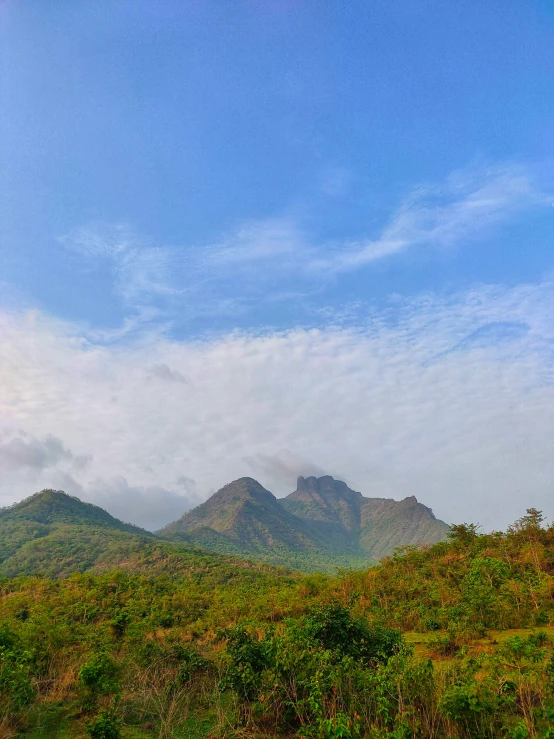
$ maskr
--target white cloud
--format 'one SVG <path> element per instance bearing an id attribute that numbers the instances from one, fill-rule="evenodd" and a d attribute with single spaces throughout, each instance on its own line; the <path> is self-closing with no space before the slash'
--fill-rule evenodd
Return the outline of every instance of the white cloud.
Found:
<path id="1" fill-rule="evenodd" d="M 158 364 L 150 367 L 150 373 L 152 378 L 166 382 L 179 382 L 186 383 L 187 381 L 186 377 L 180 372 L 172 369 L 165 364 Z"/>
<path id="2" fill-rule="evenodd" d="M 416 246 L 451 246 L 458 243 L 463 239 L 482 238 L 490 228 L 512 219 L 520 212 L 539 206 L 546 207 L 551 201 L 551 197 L 543 193 L 523 167 L 514 165 L 503 165 L 481 169 L 466 169 L 455 172 L 441 185 L 420 186 L 414 189 L 393 215 L 390 221 L 377 238 L 343 245 L 334 253 L 317 257 L 312 264 L 312 268 L 333 273 L 352 270 Z"/>
<path id="3" fill-rule="evenodd" d="M 65 449 L 61 441 L 52 436 L 48 436 L 42 441 L 21 433 L 0 443 L 0 473 L 14 472 L 22 469 L 41 470 L 54 466 L 60 461 L 73 458 L 71 453 Z"/>
<path id="4" fill-rule="evenodd" d="M 38 439 L 38 451 L 13 456 L 8 435 L 1 440 L 9 447 L 7 459 L 30 460 L 0 478 L 0 500 L 7 504 L 45 486 L 71 485 L 123 518 L 143 524 L 157 512 L 149 501 L 163 501 L 155 526 L 185 510 L 190 504 L 238 476 L 253 474 L 280 495 L 287 493 L 296 474 L 318 469 L 341 476 L 366 495 L 400 498 L 414 494 L 447 521 L 478 521 L 489 527 L 503 527 L 533 505 L 554 516 L 551 482 L 554 476 L 554 377 L 551 369 L 554 349 L 552 283 L 505 288 L 486 287 L 443 300 L 430 295 L 395 305 L 395 322 L 374 312 L 367 322 L 319 330 L 297 330 L 259 335 L 235 334 L 213 341 L 176 341 L 154 331 L 135 340 L 98 345 L 87 340 L 80 329 L 40 314 L 4 313 L 0 319 L 0 413 L 5 429 L 21 429 L 18 439 Z M 89 463 L 77 468 L 72 460 L 89 456 Z M 44 442 L 51 436 L 60 441 L 58 446 Z"/>
<path id="5" fill-rule="evenodd" d="M 154 531 L 160 528 L 168 522 L 176 520 L 185 512 L 201 501 L 193 494 L 184 494 L 155 485 L 145 486 L 130 486 L 123 476 L 119 475 L 107 480 L 98 477 L 80 491 L 76 490 L 73 492 L 83 499 L 101 506 L 107 510 L 116 517 L 127 522 L 131 522 L 148 530 Z"/>
<path id="6" fill-rule="evenodd" d="M 114 292 L 132 315 L 123 329 L 129 334 L 143 324 L 176 318 L 184 322 L 216 315 L 238 314 L 257 310 L 261 302 L 296 301 L 323 289 L 328 282 L 343 273 L 361 269 L 372 263 L 415 248 L 449 248 L 472 239 L 484 238 L 493 228 L 508 222 L 523 212 L 551 205 L 552 199 L 535 180 L 532 171 L 514 163 L 489 167 L 471 167 L 454 172 L 441 184 L 419 185 L 410 192 L 376 236 L 345 243 L 317 243 L 294 217 L 278 217 L 246 222 L 211 244 L 156 246 L 140 238 L 126 225 L 95 223 L 76 229 L 61 240 L 65 245 L 86 258 L 89 264 L 99 260 L 110 265 Z"/>

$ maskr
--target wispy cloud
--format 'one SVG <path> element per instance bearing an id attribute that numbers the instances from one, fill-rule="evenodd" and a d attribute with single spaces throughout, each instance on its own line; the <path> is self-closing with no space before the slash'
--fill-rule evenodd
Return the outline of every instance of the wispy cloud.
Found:
<path id="1" fill-rule="evenodd" d="M 262 476 L 269 489 L 286 490 L 294 491 L 298 476 L 320 476 L 328 474 L 326 470 L 310 461 L 302 458 L 288 450 L 281 450 L 271 454 L 265 454 L 259 453 L 252 456 L 247 456 L 243 459 L 254 475 Z M 334 469 L 334 475 L 338 477 L 340 472 Z M 340 478 L 345 480 L 344 475 Z"/>
<path id="2" fill-rule="evenodd" d="M 395 305 L 395 320 L 374 311 L 367 320 L 316 330 L 292 329 L 283 333 L 234 334 L 212 341 L 178 341 L 156 331 L 129 341 L 98 345 L 84 338 L 80 329 L 40 314 L 0 314 L 2 349 L 0 353 L 0 416 L 21 432 L 1 438 L 11 468 L 0 477 L 0 498 L 5 504 L 45 486 L 64 487 L 143 525 L 153 516 L 150 500 L 161 500 L 155 523 L 174 516 L 227 481 L 252 473 L 279 495 L 290 491 L 295 475 L 320 470 L 347 477 L 352 486 L 367 495 L 400 498 L 414 494 L 448 521 L 476 520 L 490 527 L 504 526 L 533 504 L 554 517 L 551 482 L 554 472 L 554 379 L 552 371 L 554 316 L 551 282 L 508 288 L 489 286 L 444 299 L 429 295 Z M 72 462 L 77 457 L 91 460 L 78 470 Z"/>
<path id="3" fill-rule="evenodd" d="M 155 246 L 136 235 L 125 225 L 92 224 L 75 230 L 62 239 L 65 244 L 90 260 L 104 260 L 111 268 L 114 291 L 134 317 L 129 327 L 171 317 L 178 313 L 181 320 L 191 320 L 199 316 L 240 314 L 255 309 L 261 302 L 298 301 L 304 296 L 324 290 L 327 283 L 345 273 L 365 268 L 372 263 L 415 249 L 453 248 L 468 241 L 488 237 L 494 229 L 528 211 L 551 205 L 552 197 L 536 182 L 531 170 L 514 163 L 488 167 L 474 167 L 454 172 L 442 184 L 418 185 L 408 194 L 376 236 L 342 243 L 317 242 L 294 217 L 280 217 L 247 222 L 212 244 Z"/>
<path id="4" fill-rule="evenodd" d="M 144 322 L 150 320 L 176 300 L 183 290 L 183 286 L 179 285 L 178 274 L 174 267 L 179 266 L 179 252 L 173 248 L 153 245 L 136 234 L 128 224 L 111 224 L 95 222 L 77 228 L 61 238 L 61 242 L 68 248 L 81 255 L 92 264 L 98 261 L 106 263 L 111 271 L 114 292 L 128 308 L 141 316 Z"/>
<path id="5" fill-rule="evenodd" d="M 306 238 L 293 219 L 283 218 L 246 223 L 235 232 L 222 239 L 220 243 L 208 249 L 207 263 L 222 266 L 228 264 L 240 264 L 286 258 L 296 254 L 304 249 L 306 245 Z"/>
<path id="6" fill-rule="evenodd" d="M 537 186 L 528 170 L 517 165 L 504 165 L 480 169 L 472 168 L 455 172 L 442 185 L 422 185 L 414 189 L 395 212 L 389 222 L 377 238 L 343 245 L 333 253 L 315 259 L 311 264 L 312 268 L 333 272 L 349 271 L 417 246 L 452 246 L 464 240 L 488 235 L 493 227 L 511 220 L 521 212 L 536 207 L 549 205 L 552 199 Z"/>

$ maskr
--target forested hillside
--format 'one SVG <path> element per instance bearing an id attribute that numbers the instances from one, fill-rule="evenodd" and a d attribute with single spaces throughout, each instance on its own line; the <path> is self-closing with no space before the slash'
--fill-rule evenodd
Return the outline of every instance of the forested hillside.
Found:
<path id="1" fill-rule="evenodd" d="M 0 735 L 7 737 L 164 737 L 201 738 L 294 737 L 370 739 L 502 737 L 546 739 L 554 734 L 554 527 L 544 527 L 540 513 L 532 509 L 506 533 L 480 534 L 473 525 L 454 526 L 447 541 L 397 554 L 366 570 L 333 577 L 323 574 L 299 575 L 190 553 L 190 566 L 162 574 L 154 558 L 151 573 L 143 560 L 141 573 L 114 571 L 99 575 L 79 574 L 57 580 L 23 577 L 0 580 Z"/>
<path id="2" fill-rule="evenodd" d="M 447 524 L 435 518 L 431 510 L 411 496 L 402 501 L 379 498 L 367 498 L 330 476 L 298 478 L 296 491 L 280 500 L 253 478 L 243 477 L 225 486 L 203 503 L 157 532 L 162 537 L 199 545 L 213 551 L 249 557 L 305 571 L 320 571 L 335 572 L 337 567 L 356 568 L 366 567 L 393 552 L 395 548 L 408 545 L 432 544 L 445 538 L 449 529 Z"/>
<path id="3" fill-rule="evenodd" d="M 231 561 L 236 568 L 252 566 L 250 562 L 216 555 L 183 542 L 177 544 L 160 540 L 151 533 L 132 525 L 121 522 L 99 507 L 85 503 L 60 491 L 45 490 L 9 508 L 0 509 L 0 576 L 39 575 L 56 578 L 67 576 L 75 572 L 99 573 L 117 568 L 135 573 L 147 572 L 151 575 L 160 573 L 182 575 L 203 567 L 208 561 L 218 565 Z M 259 569 L 263 565 L 254 565 Z"/>
<path id="4" fill-rule="evenodd" d="M 189 553 L 199 550 L 253 562 L 261 562 L 306 572 L 321 571 L 335 574 L 339 568 L 363 568 L 402 545 L 435 542 L 445 537 L 449 527 L 436 519 L 430 510 L 412 498 L 399 502 L 385 499 L 368 499 L 329 476 L 321 478 L 300 478 L 306 487 L 281 500 L 251 478 L 242 478 L 225 486 L 204 503 L 154 534 L 114 518 L 107 511 L 59 491 L 44 490 L 8 508 L 0 509 L 0 575 L 36 574 L 57 577 L 76 572 L 100 572 L 110 568 L 138 571 L 144 565 L 151 569 L 152 563 L 172 558 L 174 568 L 188 567 Z"/>

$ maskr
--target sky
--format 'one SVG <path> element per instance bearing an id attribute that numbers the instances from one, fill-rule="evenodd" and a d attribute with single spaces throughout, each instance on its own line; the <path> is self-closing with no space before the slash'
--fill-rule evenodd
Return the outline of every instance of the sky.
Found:
<path id="1" fill-rule="evenodd" d="M 328 0 L 103 0 L 3 0 L 0 13 L 0 503 L 7 506 L 45 487 L 64 490 L 152 531 L 177 517 L 234 478 L 252 475 L 279 497 L 292 491 L 299 474 L 331 474 L 367 496 L 400 499 L 414 495 L 448 523 L 474 522 L 489 530 L 503 529 L 533 505 L 554 519 L 554 7 L 548 0 L 386 0 L 339 2 Z"/>

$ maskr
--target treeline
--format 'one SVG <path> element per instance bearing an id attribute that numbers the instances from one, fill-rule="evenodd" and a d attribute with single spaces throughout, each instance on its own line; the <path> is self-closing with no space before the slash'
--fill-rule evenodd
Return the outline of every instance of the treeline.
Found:
<path id="1" fill-rule="evenodd" d="M 370 616 L 381 617 L 404 630 L 421 630 L 446 629 L 478 634 L 490 629 L 504 629 L 547 625 L 552 621 L 554 560 L 554 526 L 544 527 L 542 513 L 530 508 L 526 515 L 503 533 L 480 534 L 476 526 L 464 524 L 453 526 L 448 541 L 441 542 L 428 549 L 405 550 L 383 561 L 380 566 L 365 571 L 346 574 L 341 583 L 345 593 Z"/>
<path id="2" fill-rule="evenodd" d="M 60 580 L 27 577 L 0 580 L 0 737 L 92 737 L 98 739 L 126 737 L 290 737 L 378 739 L 500 737 L 546 739 L 554 737 L 554 528 L 545 526 L 540 513 L 532 509 L 505 533 L 482 534 L 472 525 L 454 526 L 449 540 L 424 549 L 402 551 L 364 572 L 346 572 L 337 577 L 293 574 L 264 568 L 235 567 L 211 557 L 188 573 L 155 576 L 118 572 L 95 576 L 80 573 Z"/>

